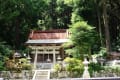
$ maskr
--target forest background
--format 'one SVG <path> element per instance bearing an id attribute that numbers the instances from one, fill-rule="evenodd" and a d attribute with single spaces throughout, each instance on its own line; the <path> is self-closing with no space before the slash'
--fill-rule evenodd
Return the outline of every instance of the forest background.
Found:
<path id="1" fill-rule="evenodd" d="M 95 30 L 98 34 L 99 38 L 99 42 L 96 43 L 96 45 L 94 45 L 93 50 L 99 51 L 100 49 L 100 47 L 106 47 L 108 52 L 113 51 L 118 51 L 119 53 L 120 45 L 120 1 L 118 0 L 0 0 L 0 56 L 8 56 L 10 52 L 12 53 L 11 49 L 12 50 L 23 50 L 25 49 L 25 45 L 24 45 L 28 38 L 28 36 L 31 30 L 41 30 L 60 29 L 69 29 L 69 26 L 79 21 L 84 21 L 88 24 L 96 28 L 95 29 Z"/>

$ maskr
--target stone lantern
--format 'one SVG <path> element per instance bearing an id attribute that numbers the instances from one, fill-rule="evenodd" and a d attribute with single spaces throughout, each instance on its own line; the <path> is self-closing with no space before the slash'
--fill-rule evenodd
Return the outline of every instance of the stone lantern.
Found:
<path id="1" fill-rule="evenodd" d="M 83 78 L 90 78 L 90 75 L 88 69 L 88 65 L 89 63 L 86 58 L 85 58 L 83 62 L 84 66 Z"/>
<path id="2" fill-rule="evenodd" d="M 15 61 L 15 63 L 19 62 L 19 60 L 21 56 L 21 54 L 17 52 L 15 52 L 13 56 L 13 58 Z"/>
<path id="3" fill-rule="evenodd" d="M 101 57 L 99 57 L 98 59 L 98 63 L 99 61 L 102 67 L 105 61 L 105 59 Z"/>
<path id="4" fill-rule="evenodd" d="M 17 52 L 15 52 L 13 56 L 15 58 L 20 58 L 21 56 L 21 54 Z"/>
<path id="5" fill-rule="evenodd" d="M 21 58 L 21 54 L 17 52 L 15 52 L 13 56 L 15 61 L 14 66 L 15 70 L 14 75 L 14 77 L 18 77 L 19 78 L 20 77 L 20 73 L 22 69 L 21 61 L 19 59 Z"/>

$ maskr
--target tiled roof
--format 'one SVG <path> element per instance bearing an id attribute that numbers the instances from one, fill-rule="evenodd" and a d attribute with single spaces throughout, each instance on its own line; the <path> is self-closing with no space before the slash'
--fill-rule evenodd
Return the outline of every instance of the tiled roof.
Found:
<path id="1" fill-rule="evenodd" d="M 39 31 L 40 30 L 36 31 L 31 31 L 30 35 L 29 36 L 30 41 L 31 40 L 35 40 L 48 39 L 67 39 L 68 37 L 68 33 L 66 29 L 56 29 L 58 30 L 53 30 Z"/>

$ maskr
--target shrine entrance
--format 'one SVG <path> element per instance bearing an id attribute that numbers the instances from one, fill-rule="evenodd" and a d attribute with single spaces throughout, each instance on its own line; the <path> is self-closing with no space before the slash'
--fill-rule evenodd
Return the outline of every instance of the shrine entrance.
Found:
<path id="1" fill-rule="evenodd" d="M 32 62 L 34 65 L 34 69 L 37 69 L 35 68 L 40 69 L 47 69 L 48 67 L 48 69 L 52 67 L 53 67 L 53 65 L 57 62 L 57 58 L 65 59 L 64 58 L 64 53 L 62 48 L 60 47 L 62 46 L 31 46 L 32 52 L 31 51 Z"/>

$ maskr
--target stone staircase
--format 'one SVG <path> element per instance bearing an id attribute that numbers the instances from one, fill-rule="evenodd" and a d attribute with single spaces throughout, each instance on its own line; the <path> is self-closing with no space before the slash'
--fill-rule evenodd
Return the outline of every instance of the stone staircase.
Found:
<path id="1" fill-rule="evenodd" d="M 50 70 L 34 70 L 34 74 L 32 80 L 45 80 L 50 79 Z"/>

